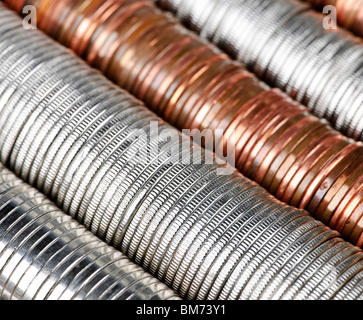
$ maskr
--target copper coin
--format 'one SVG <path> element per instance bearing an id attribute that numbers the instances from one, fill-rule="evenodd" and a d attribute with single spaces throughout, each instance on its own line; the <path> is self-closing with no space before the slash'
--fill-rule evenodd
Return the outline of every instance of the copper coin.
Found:
<path id="1" fill-rule="evenodd" d="M 313 180 L 320 171 L 323 166 L 338 152 L 348 144 L 345 137 L 339 135 L 334 139 L 330 140 L 334 142 L 333 147 L 326 150 L 326 146 L 324 144 L 320 146 L 319 150 L 323 151 L 318 155 L 316 159 L 311 158 L 311 162 L 309 163 L 309 167 L 306 171 L 307 166 L 305 164 L 302 168 L 301 175 L 303 178 L 301 181 L 295 180 L 296 185 L 296 189 L 291 198 L 292 199 L 288 202 L 298 207 L 302 208 L 301 202 L 305 197 L 310 200 L 313 194 L 309 192 L 309 188 Z M 292 191 L 293 187 L 288 190 Z M 304 169 L 306 170 L 304 175 Z"/>
<path id="2" fill-rule="evenodd" d="M 276 192 L 283 201 L 287 202 L 291 200 L 291 198 L 298 187 L 301 181 L 311 168 L 313 166 L 323 157 L 324 153 L 330 151 L 330 148 L 327 148 L 327 145 L 334 145 L 340 141 L 345 140 L 342 136 L 335 132 L 328 132 L 315 141 L 310 145 L 301 153 L 297 159 L 294 164 L 283 178 L 282 182 Z"/>
<path id="3" fill-rule="evenodd" d="M 327 222 L 329 225 L 333 224 L 340 212 L 337 209 L 340 203 L 349 189 L 351 185 L 349 182 L 349 178 L 356 172 L 363 160 L 363 155 L 361 155 L 356 157 L 345 169 L 339 176 L 331 187 L 327 192 L 323 200 L 315 211 L 314 216 L 317 218 Z M 354 182 L 357 178 L 356 177 L 350 180 Z"/>
<path id="4" fill-rule="evenodd" d="M 288 139 L 286 142 L 278 153 L 274 153 L 275 156 L 271 163 L 266 169 L 263 180 L 261 183 L 264 187 L 270 190 L 275 190 L 273 184 L 274 179 L 280 179 L 275 175 L 280 174 L 283 176 L 285 174 L 281 174 L 283 170 L 288 171 L 288 167 L 287 162 L 291 156 L 291 158 L 295 157 L 309 144 L 309 140 L 314 137 L 316 132 L 324 127 L 323 122 L 313 120 L 302 129 L 297 131 L 292 137 L 290 141 Z M 309 116 L 308 119 L 312 119 Z M 297 122 L 296 125 L 300 125 Z M 291 159 L 289 163 L 292 163 Z"/>
<path id="5" fill-rule="evenodd" d="M 307 117 L 303 117 L 299 120 L 294 123 L 282 133 L 281 137 L 278 139 L 274 145 L 270 147 L 267 153 L 264 158 L 261 162 L 256 172 L 255 176 L 257 181 L 260 181 L 261 186 L 269 185 L 269 178 L 266 178 L 271 169 L 271 165 L 275 162 L 277 157 L 282 157 L 286 154 L 285 147 L 289 153 L 301 138 L 301 136 L 305 136 L 307 131 L 310 132 L 314 126 L 321 125 L 314 116 L 310 115 Z"/>

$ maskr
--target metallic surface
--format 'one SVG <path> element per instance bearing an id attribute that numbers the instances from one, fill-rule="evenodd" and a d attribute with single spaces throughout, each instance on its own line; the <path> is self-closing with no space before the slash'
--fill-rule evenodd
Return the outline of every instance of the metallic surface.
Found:
<path id="1" fill-rule="evenodd" d="M 23 182 L 1 164 L 0 169 L 0 299 L 5 300 L 113 300 L 178 300 L 177 296 L 161 282 L 130 261 L 127 257 L 103 242 L 70 217 L 61 212 L 57 207 L 36 190 Z"/>
<path id="2" fill-rule="evenodd" d="M 292 97 L 308 106 L 313 113 L 330 121 L 336 129 L 357 140 L 363 140 L 363 104 L 362 100 L 363 84 L 363 44 L 361 39 L 355 37 L 341 29 L 324 29 L 324 16 L 310 9 L 308 5 L 297 0 L 229 0 L 225 1 L 211 0 L 192 1 L 166 0 L 156 0 L 161 7 L 172 11 L 184 22 L 204 38 L 216 44 L 238 60 L 246 64 L 248 68 L 271 85 L 280 88 Z M 336 5 L 340 18 L 345 26 L 351 26 L 362 33 L 362 24 L 353 22 L 353 15 L 363 19 L 362 0 L 337 0 Z"/>
<path id="3" fill-rule="evenodd" d="M 1 8 L 0 16 L 0 159 L 20 176 L 54 199 L 58 206 L 81 222 L 97 235 L 120 250 L 148 271 L 167 284 L 183 297 L 194 299 L 357 299 L 363 293 L 363 251 L 341 239 L 338 234 L 310 216 L 307 212 L 283 204 L 263 189 L 234 170 L 228 175 L 219 172 L 224 166 L 213 161 L 208 164 L 206 152 L 197 146 L 190 147 L 190 141 L 155 115 L 129 94 L 116 87 L 101 75 L 37 30 L 24 31 L 19 18 L 11 11 Z M 157 149 L 157 153 L 142 157 L 137 156 L 145 147 L 150 151 Z M 158 124 L 158 139 L 150 125 L 153 120 Z M 166 147 L 172 134 L 177 138 L 168 144 L 175 152 Z M 142 139 L 141 128 L 148 139 Z M 270 93 L 274 99 L 280 94 Z"/>

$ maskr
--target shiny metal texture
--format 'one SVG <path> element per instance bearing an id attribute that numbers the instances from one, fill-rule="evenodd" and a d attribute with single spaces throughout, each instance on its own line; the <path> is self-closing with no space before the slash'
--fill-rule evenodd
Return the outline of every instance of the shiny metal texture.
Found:
<path id="1" fill-rule="evenodd" d="M 179 129 L 224 129 L 224 143 L 217 148 L 236 149 L 236 167 L 244 174 L 264 187 L 284 202 L 309 211 L 312 215 L 343 234 L 344 238 L 359 246 L 363 246 L 363 211 L 362 200 L 363 178 L 363 144 L 347 138 L 330 127 L 327 122 L 314 116 L 304 107 L 277 89 L 271 89 L 246 70 L 243 66 L 180 25 L 170 14 L 162 13 L 150 0 L 54 1 L 37 0 L 39 28 L 40 27 L 84 58 L 92 65 L 103 71 L 107 76 L 145 102 L 150 108 Z M 19 141 L 27 136 L 26 140 L 15 145 L 12 157 L 17 164 L 17 174 L 21 171 L 33 182 L 38 174 L 44 182 L 39 184 L 54 195 L 58 190 L 69 206 L 79 207 L 78 199 L 74 199 L 74 205 L 70 204 L 73 194 L 63 195 L 64 187 L 60 187 L 60 177 L 51 188 L 56 172 L 49 166 L 71 161 L 72 153 L 65 157 L 60 150 L 54 158 L 40 156 L 35 161 L 41 166 L 26 173 L 36 152 L 34 135 L 45 122 L 40 119 L 30 133 L 25 130 Z M 357 43 L 356 50 L 346 50 L 344 61 L 354 61 L 342 67 L 334 65 L 331 59 L 315 62 L 312 55 L 300 55 L 310 65 L 303 70 L 314 86 L 323 89 L 327 63 L 333 69 L 339 68 L 337 76 L 354 69 L 359 52 Z M 288 7 L 275 4 L 267 14 L 298 17 L 285 22 L 309 44 L 319 30 L 314 16 L 304 5 L 301 10 L 308 13 L 310 19 L 295 15 L 295 3 L 290 2 Z M 255 41 L 260 38 L 246 29 L 246 33 L 260 50 L 267 50 L 271 56 L 261 55 L 260 65 L 270 62 L 280 69 L 279 76 L 292 85 L 284 69 L 290 66 L 302 67 L 290 52 L 291 47 L 281 45 L 276 48 L 285 58 L 275 61 L 270 47 L 265 48 Z M 215 12 L 221 20 L 227 14 L 222 9 L 228 2 L 182 1 L 181 13 L 188 9 L 188 3 L 197 5 L 195 12 L 200 12 L 199 6 L 208 5 L 209 10 L 202 10 L 206 18 Z M 338 37 L 339 33 L 330 33 L 316 44 L 317 48 L 333 56 L 335 51 L 351 40 Z M 336 95 L 345 94 L 344 88 L 355 95 L 357 89 L 354 83 L 342 87 L 336 82 Z M 275 33 L 265 27 L 264 37 L 283 40 L 292 35 Z M 52 157 L 59 148 L 66 151 L 80 132 L 64 140 L 64 147 L 57 146 L 50 153 Z M 13 119 L 6 124 L 14 129 L 7 139 L 11 142 L 18 131 Z M 220 21 L 220 36 L 234 34 Z M 88 189 L 87 183 L 74 182 L 71 187 L 72 193 L 80 187 Z M 50 112 L 49 126 L 53 128 L 57 107 Z M 253 62 L 253 52 L 246 50 L 242 56 Z M 34 85 L 27 93 L 27 97 L 31 97 L 40 85 Z M 87 73 L 87 69 L 79 73 L 79 80 L 82 84 Z M 294 37 L 287 43 L 300 47 L 306 44 L 295 42 Z M 71 87 L 61 94 L 58 100 L 68 97 Z M 23 97 L 20 104 L 14 100 L 18 106 L 25 105 L 28 98 Z M 245 1 L 258 6 L 266 1 Z M 90 80 L 86 92 L 92 92 L 93 84 Z M 231 5 L 231 11 L 239 17 L 237 8 Z M 16 152 L 23 143 L 22 157 Z M 5 141 L 7 153 L 13 145 Z M 56 68 L 62 69 L 64 64 L 56 62 Z M 344 108 L 339 114 L 345 110 L 354 113 L 354 109 Z M 95 109 L 91 119 L 102 109 Z M 95 92 L 103 91 L 96 84 Z M 252 17 L 240 20 L 248 23 Z M 74 173 L 69 173 L 66 179 L 71 179 Z M 353 119 L 360 125 L 359 117 Z M 295 91 L 295 84 L 288 90 Z M 354 79 L 361 84 L 360 77 Z M 105 162 L 109 151 L 105 151 Z M 63 137 L 56 140 L 61 144 Z M 344 105 L 351 105 L 343 99 Z"/>
<path id="2" fill-rule="evenodd" d="M 191 141 L 164 122 L 133 97 L 115 86 L 64 48 L 37 30 L 23 31 L 20 18 L 1 5 L 0 17 L 0 159 L 20 176 L 51 197 L 62 209 L 173 289 L 181 296 L 188 299 L 355 299 L 363 294 L 363 252 L 340 238 L 338 234 L 310 216 L 306 211 L 294 208 L 280 202 L 262 188 L 233 169 L 231 174 L 220 174 L 225 165 L 207 161 L 207 153 L 198 146 L 191 146 Z M 158 150 L 145 156 L 138 156 L 145 148 L 149 151 Z M 156 130 L 150 126 L 151 122 L 158 125 Z"/>
<path id="3" fill-rule="evenodd" d="M 343 27 L 351 31 L 357 35 L 363 37 L 363 0 L 303 0 L 308 2 L 314 6 L 318 10 L 322 10 L 326 6 L 332 5 L 336 7 L 337 17 L 338 23 Z"/>
<path id="4" fill-rule="evenodd" d="M 363 140 L 363 102 L 362 98 L 363 88 L 363 44 L 361 39 L 355 37 L 342 29 L 325 29 L 324 24 L 324 16 L 311 9 L 308 5 L 297 0 L 228 0 L 224 1 L 212 0 L 191 1 L 167 0 L 157 0 L 161 7 L 172 11 L 190 27 L 199 32 L 202 37 L 211 41 L 242 62 L 262 79 L 272 86 L 279 87 L 292 97 L 309 107 L 314 114 L 327 119 L 340 131 L 357 140 Z M 343 0 L 344 6 L 358 8 L 358 0 Z M 350 15 L 338 8 L 347 20 L 347 24 L 351 23 Z M 359 26 L 361 32 L 363 27 Z"/>
<path id="5" fill-rule="evenodd" d="M 133 300 L 178 300 L 177 295 L 165 285 L 132 262 L 123 254 L 103 242 L 70 217 L 61 211 L 42 194 L 22 181 L 2 165 L 0 165 L 0 299 L 5 300 Z"/>

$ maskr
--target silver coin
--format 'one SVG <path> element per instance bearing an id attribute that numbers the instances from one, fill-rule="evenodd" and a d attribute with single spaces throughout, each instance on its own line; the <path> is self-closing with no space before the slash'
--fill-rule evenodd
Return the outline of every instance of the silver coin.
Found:
<path id="1" fill-rule="evenodd" d="M 82 226 L 63 213 L 53 204 L 38 192 L 22 182 L 1 165 L 0 172 L 0 196 L 3 203 L 0 208 L 1 249 L 0 254 L 0 281 L 1 285 L 0 294 L 3 299 L 97 299 L 101 298 L 114 299 L 177 299 L 176 295 L 163 284 L 134 264 L 123 255 L 94 236 Z M 111 286 L 101 288 L 102 278 Z"/>
<path id="2" fill-rule="evenodd" d="M 64 210 L 105 241 L 101 241 L 34 190 L 18 182 L 6 173 L 0 186 L 0 237 L 0 288 L 5 299 L 78 299 L 175 298 L 174 292 L 166 289 L 161 280 L 187 299 L 240 299 L 283 298 L 349 299 L 361 296 L 361 251 L 345 242 L 305 212 L 282 204 L 264 190 L 235 171 L 228 175 L 221 175 L 219 171 L 223 166 L 214 157 L 207 163 L 208 153 L 199 147 L 183 143 L 183 136 L 148 110 L 137 100 L 108 81 L 58 45 L 43 39 L 44 35 L 35 30 L 34 44 L 26 44 L 20 19 L 18 27 L 13 23 L 0 40 L 0 46 L 6 50 L 4 63 L 0 58 L 0 68 L 8 76 L 0 81 L 1 118 L 3 122 L 0 140 L 2 159 L 22 177 L 46 193 Z M 240 0 L 234 0 L 228 8 L 220 2 L 194 4 L 200 18 L 219 31 L 215 35 L 221 42 L 228 32 L 239 27 L 232 24 L 223 27 L 223 13 L 227 15 L 239 6 L 232 20 L 238 22 L 240 13 L 268 32 L 272 50 L 268 56 L 257 39 L 259 32 L 243 20 L 248 29 L 245 41 L 256 49 L 261 72 L 270 65 L 282 67 L 274 58 L 283 39 L 277 30 L 262 26 L 254 11 L 268 15 L 268 20 L 281 19 L 276 28 L 290 27 L 316 50 L 322 50 L 331 57 L 343 52 L 360 56 L 359 50 L 346 48 L 342 39 L 332 45 L 316 31 L 311 38 L 300 28 L 299 11 L 306 11 L 306 6 L 295 10 L 294 5 L 278 12 L 278 3 L 265 0 L 245 2 L 249 9 L 243 12 Z M 307 70 L 313 70 L 314 78 L 305 72 L 302 99 L 315 84 L 314 77 L 321 77 L 330 63 L 299 57 L 298 68 L 303 61 Z M 360 63 L 350 66 L 355 73 L 353 81 L 340 83 L 351 90 L 356 87 L 360 74 Z M 336 281 L 332 284 L 328 280 L 331 265 L 336 271 Z M 347 101 L 341 91 L 337 90 L 334 100 Z M 246 50 L 251 66 L 255 63 L 253 52 Z M 21 46 L 33 49 L 24 55 Z M 329 81 L 321 82 L 321 87 L 327 89 Z M 205 32 L 207 38 L 214 36 L 211 32 Z M 325 97 L 313 96 L 318 102 Z M 110 243 L 124 254 L 109 247 Z M 209 9 L 201 14 L 200 7 Z M 166 138 L 177 137 L 170 143 Z M 126 255 L 140 265 L 133 264 Z M 140 266 L 149 271 L 154 277 L 144 271 Z M 294 51 L 300 45 L 294 42 Z M 232 42 L 233 36 L 224 43 Z M 152 122 L 158 126 L 153 130 Z"/>

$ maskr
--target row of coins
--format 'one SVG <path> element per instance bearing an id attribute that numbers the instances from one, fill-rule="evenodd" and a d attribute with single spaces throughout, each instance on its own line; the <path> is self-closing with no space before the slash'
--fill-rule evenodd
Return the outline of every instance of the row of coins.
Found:
<path id="1" fill-rule="evenodd" d="M 154 111 L 179 128 L 218 129 L 224 129 L 224 142 L 220 141 L 216 149 L 235 150 L 236 166 L 244 174 L 260 184 L 283 201 L 297 207 L 307 209 L 312 215 L 340 232 L 344 238 L 359 246 L 363 246 L 363 146 L 361 142 L 356 143 L 330 128 L 327 122 L 314 117 L 301 105 L 293 101 L 277 89 L 270 89 L 259 81 L 239 64 L 186 30 L 169 15 L 157 9 L 151 1 L 116 1 L 112 0 L 90 1 L 52 1 L 38 0 L 39 26 L 83 57 L 91 64 L 99 68 L 111 78 L 147 103 Z M 48 167 L 47 162 L 40 174 L 45 175 Z M 203 1 L 193 1 L 201 5 Z M 212 12 L 221 12 L 216 9 Z"/>
<path id="2" fill-rule="evenodd" d="M 359 36 L 363 36 L 363 0 L 304 0 L 310 3 L 319 10 L 322 10 L 325 6 L 335 6 L 336 11 L 337 15 L 337 20 L 340 25 L 350 30 Z M 329 7 L 323 12 L 333 14 Z"/>
<path id="3" fill-rule="evenodd" d="M 59 299 L 65 300 L 80 299 L 94 300 L 99 299 L 106 300 L 163 300 L 178 299 L 173 291 L 132 262 L 123 254 L 103 242 L 70 217 L 62 212 L 40 193 L 22 181 L 2 165 L 0 165 L 0 299 L 4 300 L 13 299 L 48 299 L 52 300 Z"/>
<path id="4" fill-rule="evenodd" d="M 357 140 L 363 140 L 363 45 L 361 40 L 340 29 L 329 29 L 323 15 L 312 10 L 308 4 L 293 0 L 229 0 L 225 1 L 211 0 L 194 1 L 166 0 L 158 0 L 162 6 L 171 10 L 181 19 L 207 39 L 224 49 L 238 60 L 244 63 L 255 73 L 270 84 L 280 88 L 297 100 L 308 106 L 313 113 L 332 122 L 336 129 Z"/>
<path id="5" fill-rule="evenodd" d="M 83 64 L 80 60 L 36 30 L 23 31 L 19 17 L 2 7 L 0 13 L 0 94 L 0 142 L 1 160 L 6 163 L 22 177 L 52 197 L 58 205 L 108 243 L 113 245 L 184 297 L 192 299 L 363 299 L 363 254 L 361 250 L 338 237 L 338 233 L 331 230 L 305 212 L 283 204 L 258 186 L 228 166 L 210 160 L 208 154 L 174 129 L 163 122 L 137 100 L 113 85 L 96 71 Z"/>

